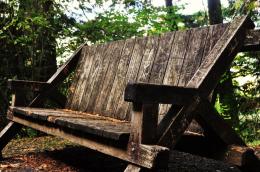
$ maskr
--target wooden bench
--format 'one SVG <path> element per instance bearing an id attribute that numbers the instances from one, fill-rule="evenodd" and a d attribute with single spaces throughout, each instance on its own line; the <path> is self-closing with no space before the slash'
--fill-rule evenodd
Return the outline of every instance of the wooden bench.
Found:
<path id="1" fill-rule="evenodd" d="M 9 80 L 9 88 L 14 91 L 12 106 L 10 106 L 7 115 L 10 122 L 0 134 L 0 151 L 6 144 L 15 135 L 22 125 L 28 126 L 46 133 L 62 137 L 76 143 L 126 161 L 134 165 L 129 165 L 125 171 L 134 171 L 143 167 L 151 169 L 157 166 L 164 166 L 167 162 L 169 148 L 174 147 L 192 120 L 199 115 L 204 123 L 210 128 L 228 145 L 236 144 L 245 146 L 245 144 L 217 113 L 213 106 L 208 102 L 208 97 L 219 81 L 222 74 L 227 70 L 238 51 L 251 49 L 250 43 L 245 46 L 246 31 L 253 28 L 253 24 L 248 16 L 236 18 L 231 24 L 223 24 L 181 31 L 170 32 L 161 35 L 130 39 L 89 46 L 83 44 L 62 67 L 46 82 L 41 82 L 14 80 Z M 75 71 L 66 101 L 63 95 L 57 92 L 57 88 L 72 71 Z M 47 97 L 57 100 L 58 104 L 65 107 L 60 109 L 52 109 L 40 108 L 42 103 Z M 29 105 L 24 105 L 22 89 L 26 88 L 35 91 L 37 95 Z"/>

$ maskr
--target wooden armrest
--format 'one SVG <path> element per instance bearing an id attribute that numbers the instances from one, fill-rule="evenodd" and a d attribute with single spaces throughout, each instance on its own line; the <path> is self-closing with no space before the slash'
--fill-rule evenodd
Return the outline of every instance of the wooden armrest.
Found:
<path id="1" fill-rule="evenodd" d="M 14 91 L 24 89 L 28 89 L 30 90 L 39 92 L 44 90 L 49 84 L 50 83 L 36 81 L 20 80 L 15 80 L 9 79 L 7 85 L 8 83 L 8 88 L 12 91 Z"/>
<path id="2" fill-rule="evenodd" d="M 174 86 L 162 85 L 149 84 L 141 83 L 129 83 L 126 88 L 124 97 L 125 101 L 133 102 L 148 103 L 157 103 L 174 104 L 178 104 L 182 105 L 187 104 L 193 95 L 198 94 L 198 90 L 195 88 L 178 87 Z"/>

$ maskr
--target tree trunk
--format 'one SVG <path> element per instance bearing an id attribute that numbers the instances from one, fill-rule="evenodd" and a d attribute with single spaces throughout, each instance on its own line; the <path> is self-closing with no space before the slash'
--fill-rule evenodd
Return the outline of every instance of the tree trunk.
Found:
<path id="1" fill-rule="evenodd" d="M 211 25 L 216 24 L 223 23 L 223 20 L 222 13 L 220 0 L 208 0 L 208 8 L 209 18 L 209 22 Z"/>
<path id="2" fill-rule="evenodd" d="M 174 13 L 172 0 L 165 0 L 165 5 L 167 9 L 168 18 L 165 20 L 169 20 L 167 22 L 171 23 L 170 24 L 170 29 L 171 31 L 178 30 L 178 26 L 174 18 Z"/>

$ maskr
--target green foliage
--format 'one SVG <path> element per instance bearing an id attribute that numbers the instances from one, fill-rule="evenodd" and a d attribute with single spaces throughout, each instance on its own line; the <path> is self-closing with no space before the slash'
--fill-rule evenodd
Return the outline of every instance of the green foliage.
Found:
<path id="1" fill-rule="evenodd" d="M 13 78 L 45 81 L 56 69 L 56 59 L 61 63 L 66 60 L 63 57 L 75 49 L 80 44 L 84 42 L 90 44 L 106 42 L 134 37 L 152 35 L 174 30 L 181 30 L 187 28 L 203 26 L 208 25 L 208 17 L 206 12 L 202 11 L 196 13 L 192 15 L 184 15 L 179 12 L 185 6 L 161 7 L 154 7 L 148 1 L 142 0 L 114 0 L 107 6 L 108 0 L 98 0 L 94 1 L 80 0 L 79 4 L 73 12 L 69 11 L 71 0 L 54 1 L 54 0 L 11 0 L 6 3 L 0 1 L 0 85 L 0 113 L 4 114 L 10 100 L 10 94 L 6 87 L 6 79 Z M 259 54 L 255 53 L 245 53 L 237 56 L 232 66 L 230 75 L 224 76 L 222 82 L 228 79 L 232 79 L 232 92 L 223 96 L 218 96 L 216 107 L 219 112 L 229 121 L 235 116 L 240 119 L 239 123 L 234 126 L 239 133 L 249 142 L 259 139 L 259 74 Z M 252 19 L 259 25 L 259 3 L 253 0 L 248 3 L 241 0 L 230 0 L 230 7 L 223 9 L 223 16 L 225 21 L 229 21 L 235 16 L 243 14 L 248 12 L 252 15 Z M 67 89 L 71 81 L 70 76 L 59 89 L 63 94 L 67 94 Z M 246 77 L 251 79 L 241 84 L 241 77 Z M 34 131 L 25 130 L 27 134 L 32 136 L 35 135 Z M 50 107 L 56 106 L 49 102 L 46 105 Z"/>

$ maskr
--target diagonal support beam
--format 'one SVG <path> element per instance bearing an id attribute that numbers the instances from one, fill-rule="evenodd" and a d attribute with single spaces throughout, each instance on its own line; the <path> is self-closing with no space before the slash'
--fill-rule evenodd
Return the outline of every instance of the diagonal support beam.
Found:
<path id="1" fill-rule="evenodd" d="M 180 110 L 171 121 L 170 123 L 164 132 L 159 139 L 157 144 L 160 145 L 168 147 L 174 147 L 177 142 L 181 136 L 187 128 L 192 120 L 194 116 L 194 113 L 193 113 L 196 109 L 200 102 L 200 97 L 198 96 L 193 96 L 192 99 L 191 103 L 188 105 L 183 106 Z"/>
<path id="2" fill-rule="evenodd" d="M 218 113 L 216 110 L 209 101 L 204 99 L 205 100 L 202 100 L 196 111 L 199 114 L 203 121 L 205 121 L 204 124 L 205 125 L 217 134 L 225 144 L 230 145 L 235 145 L 246 146 L 246 144 L 244 142 L 237 134 L 232 128 L 231 126 L 227 124 L 224 120 Z"/>
<path id="3" fill-rule="evenodd" d="M 20 130 L 22 126 L 20 124 L 12 122 L 9 122 L 5 127 L 0 133 L 0 159 L 2 159 L 2 156 L 1 151 L 8 143 L 11 139 L 12 138 L 18 133 L 16 132 Z"/>

